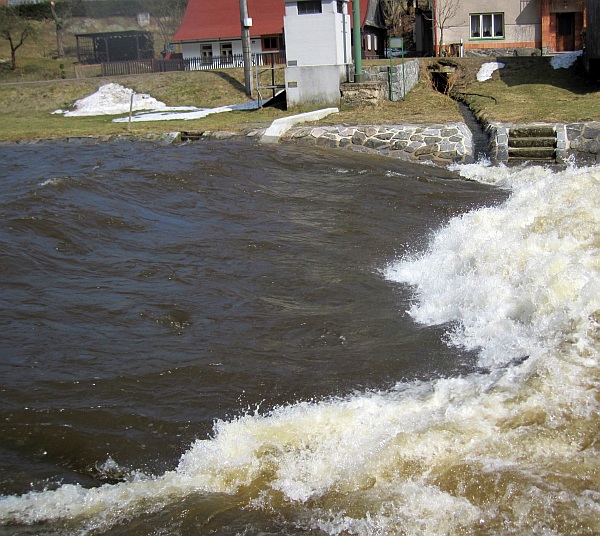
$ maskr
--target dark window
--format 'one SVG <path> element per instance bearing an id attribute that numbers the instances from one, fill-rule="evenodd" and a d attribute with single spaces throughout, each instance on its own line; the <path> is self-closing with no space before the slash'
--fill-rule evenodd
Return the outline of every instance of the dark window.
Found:
<path id="1" fill-rule="evenodd" d="M 298 15 L 311 14 L 317 14 L 322 13 L 322 5 L 320 0 L 307 0 L 305 1 L 299 1 L 297 5 L 298 5 Z"/>
<path id="2" fill-rule="evenodd" d="M 262 42 L 262 49 L 265 50 L 279 50 L 279 38 L 277 37 L 263 37 Z"/>
<path id="3" fill-rule="evenodd" d="M 343 12 L 344 2 L 338 0 L 337 3 L 337 12 L 338 14 L 342 14 Z"/>

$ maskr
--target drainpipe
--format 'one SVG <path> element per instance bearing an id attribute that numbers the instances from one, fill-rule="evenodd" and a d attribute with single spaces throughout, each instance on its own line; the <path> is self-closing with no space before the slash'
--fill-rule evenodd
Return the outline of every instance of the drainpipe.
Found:
<path id="1" fill-rule="evenodd" d="M 362 57 L 361 34 L 360 5 L 360 0 L 353 0 L 353 31 L 354 45 L 355 71 L 354 82 L 359 83 L 364 82 L 364 74 L 362 70 Z"/>
<path id="2" fill-rule="evenodd" d="M 438 58 L 438 51 L 437 28 L 437 1 L 433 0 L 432 13 L 433 39 L 434 37 L 434 56 Z"/>

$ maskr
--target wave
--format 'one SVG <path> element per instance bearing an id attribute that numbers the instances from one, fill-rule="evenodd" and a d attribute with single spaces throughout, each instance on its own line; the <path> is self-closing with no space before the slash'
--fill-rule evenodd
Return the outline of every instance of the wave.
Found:
<path id="1" fill-rule="evenodd" d="M 457 168 L 464 177 L 512 189 L 510 197 L 502 205 L 478 209 L 453 218 L 433 235 L 426 251 L 405 255 L 382 270 L 390 284 L 412 285 L 415 299 L 408 312 L 417 323 L 446 326 L 447 343 L 479 352 L 479 369 L 460 377 L 397 384 L 393 389 L 278 407 L 267 413 L 251 412 L 232 420 L 215 422 L 212 438 L 195 442 L 182 456 L 176 469 L 155 477 L 134 473 L 124 482 L 88 489 L 75 485 L 0 499 L 0 518 L 4 524 L 56 523 L 56 531 L 91 533 L 191 497 L 213 494 L 237 495 L 244 509 L 279 513 L 294 530 L 319 530 L 329 534 L 504 534 L 509 533 L 592 534 L 600 532 L 600 491 L 598 487 L 598 363 L 600 308 L 600 183 L 600 167 L 554 171 L 539 167 L 513 169 L 471 165 Z"/>

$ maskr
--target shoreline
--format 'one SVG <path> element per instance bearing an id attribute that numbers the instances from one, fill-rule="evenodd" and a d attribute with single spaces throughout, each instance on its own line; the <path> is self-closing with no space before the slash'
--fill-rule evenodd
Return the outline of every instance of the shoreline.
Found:
<path id="1" fill-rule="evenodd" d="M 340 148 L 365 152 L 417 163 L 438 165 L 444 167 L 453 163 L 472 163 L 476 161 L 472 132 L 464 122 L 442 124 L 362 125 L 294 126 L 284 133 L 276 143 L 297 143 L 308 147 L 313 146 Z M 600 120 L 567 124 L 557 123 L 506 124 L 495 122 L 485 126 L 488 142 L 487 156 L 493 164 L 505 164 L 509 162 L 510 129 L 551 127 L 556 133 L 557 138 L 555 163 L 561 164 L 570 163 L 581 166 L 600 164 Z M 11 145 L 53 143 L 63 142 L 70 143 L 126 141 L 133 142 L 142 141 L 162 144 L 187 143 L 205 140 L 226 140 L 234 138 L 252 138 L 259 141 L 269 126 L 235 131 L 178 131 L 137 134 L 133 133 L 96 135 L 65 136 L 54 138 L 36 138 L 0 141 L 0 146 Z M 541 164 L 549 164 L 554 162 L 531 158 L 518 161 L 534 161 Z"/>

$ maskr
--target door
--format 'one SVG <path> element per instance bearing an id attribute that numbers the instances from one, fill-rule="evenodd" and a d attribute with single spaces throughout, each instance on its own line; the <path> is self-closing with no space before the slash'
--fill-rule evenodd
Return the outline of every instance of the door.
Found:
<path id="1" fill-rule="evenodd" d="M 557 13 L 556 17 L 557 19 L 557 39 L 556 52 L 572 51 L 575 50 L 575 13 Z"/>

